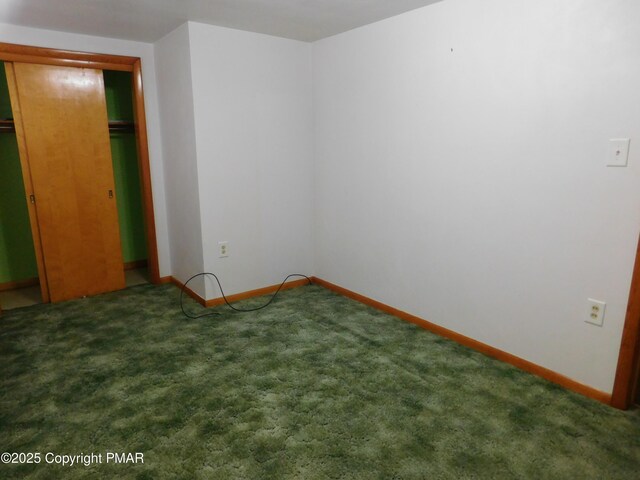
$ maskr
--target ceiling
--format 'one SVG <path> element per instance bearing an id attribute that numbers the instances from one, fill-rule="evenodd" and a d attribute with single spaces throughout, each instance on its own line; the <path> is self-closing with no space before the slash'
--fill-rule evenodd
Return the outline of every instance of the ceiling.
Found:
<path id="1" fill-rule="evenodd" d="M 306 41 L 314 41 L 436 2 L 441 0 L 0 0 L 0 23 L 5 23 L 47 29 L 148 42 L 155 42 L 187 20 Z"/>

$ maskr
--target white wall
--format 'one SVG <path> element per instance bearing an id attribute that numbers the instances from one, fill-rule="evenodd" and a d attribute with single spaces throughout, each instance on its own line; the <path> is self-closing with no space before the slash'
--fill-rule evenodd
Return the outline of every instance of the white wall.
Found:
<path id="1" fill-rule="evenodd" d="M 634 0 L 603 1 L 599 0 L 449 0 L 314 43 L 316 275 L 325 279 L 541 365 L 609 393 L 612 388 L 640 223 L 640 28 L 640 3 Z M 604 165 L 609 137 L 633 138 L 628 168 L 608 168 Z M 584 323 L 588 296 L 608 302 L 603 328 Z"/>
<path id="2" fill-rule="evenodd" d="M 259 34 L 189 22 L 198 171 L 205 270 L 218 274 L 227 295 L 280 283 L 288 273 L 312 274 L 312 177 L 313 133 L 311 44 Z M 218 255 L 218 241 L 229 241 L 229 257 L 220 259 Z M 210 281 L 207 285 L 207 298 L 220 297 L 219 288 Z"/>
<path id="3" fill-rule="evenodd" d="M 164 177 L 155 73 L 156 69 L 153 54 L 153 48 L 151 44 L 113 39 L 23 27 L 5 24 L 0 24 L 0 42 L 97 53 L 133 56 L 141 58 L 142 73 L 144 88 L 151 175 L 158 250 L 160 275 L 165 276 L 171 273 L 169 248 L 166 217 Z"/>
<path id="4" fill-rule="evenodd" d="M 154 46 L 141 43 L 0 25 L 0 41 L 142 57 L 161 274 L 172 274 L 183 280 L 200 269 L 219 273 L 228 294 L 277 283 L 289 272 L 311 273 L 606 391 L 612 387 L 640 222 L 640 88 L 640 31 L 634 21 L 640 14 L 640 4 L 634 0 L 538 0 L 448 0 L 312 44 L 193 23 L 181 26 Z M 604 167 L 608 138 L 632 137 L 629 168 Z M 587 296 L 608 302 L 603 328 L 584 323 Z M 231 257 L 218 259 L 217 241 L 229 240 Z M 219 297 L 218 289 L 207 282 L 206 298 Z"/>
<path id="5" fill-rule="evenodd" d="M 200 273 L 204 269 L 202 230 L 200 219 L 201 208 L 198 185 L 198 169 L 196 153 L 194 117 L 194 101 L 192 85 L 192 70 L 190 56 L 189 29 L 186 23 L 154 44 L 156 62 L 160 67 L 157 72 L 158 91 L 160 106 L 165 173 L 167 179 L 166 190 L 166 201 L 172 263 L 172 275 L 185 283 L 193 274 Z M 199 278 L 190 283 L 189 287 L 201 296 L 205 295 L 203 278 Z"/>

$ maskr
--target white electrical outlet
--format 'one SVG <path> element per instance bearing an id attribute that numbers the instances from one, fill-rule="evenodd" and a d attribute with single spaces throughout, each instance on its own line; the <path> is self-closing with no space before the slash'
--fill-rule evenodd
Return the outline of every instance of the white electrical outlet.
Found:
<path id="1" fill-rule="evenodd" d="M 588 306 L 587 315 L 584 321 L 598 326 L 602 326 L 604 318 L 606 303 L 601 301 L 589 298 L 588 301 Z"/>
<path id="2" fill-rule="evenodd" d="M 218 244 L 219 254 L 219 258 L 224 258 L 229 256 L 229 250 L 228 241 L 219 241 Z"/>

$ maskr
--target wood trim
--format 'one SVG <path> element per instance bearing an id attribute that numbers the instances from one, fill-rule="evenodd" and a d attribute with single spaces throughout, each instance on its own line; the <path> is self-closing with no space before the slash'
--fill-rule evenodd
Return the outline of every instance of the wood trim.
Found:
<path id="1" fill-rule="evenodd" d="M 142 78 L 141 62 L 138 58 L 133 65 L 133 89 L 134 119 L 137 144 L 140 181 L 147 246 L 148 264 L 148 272 L 151 283 L 157 284 L 160 282 L 159 267 L 153 199 L 146 122 Z"/>
<path id="2" fill-rule="evenodd" d="M 182 290 L 197 302 L 203 306 L 206 306 L 206 302 L 204 298 L 188 287 L 185 287 L 183 283 L 175 277 L 171 276 L 169 281 Z"/>
<path id="3" fill-rule="evenodd" d="M 612 406 L 621 409 L 627 409 L 634 403 L 638 387 L 638 379 L 640 367 L 640 238 L 638 243 L 629 296 L 618 361 L 611 402 Z"/>
<path id="4" fill-rule="evenodd" d="M 64 50 L 5 43 L 0 42 L 0 60 L 10 62 L 34 63 L 106 70 L 132 71 L 134 115 L 134 121 L 138 152 L 138 157 L 145 228 L 148 257 L 148 271 L 151 283 L 160 283 L 158 254 L 152 191 L 143 87 L 141 63 L 140 58 L 135 57 Z M 49 302 L 49 294 L 43 268 L 41 246 L 36 247 L 36 256 L 40 255 L 39 264 L 39 272 L 43 294 L 43 302 Z M 23 135 L 22 139 L 24 148 L 20 150 L 21 158 L 23 151 L 26 156 L 26 146 Z M 36 231 L 32 222 L 32 231 L 36 237 L 37 227 L 36 221 Z M 14 113 L 14 119 L 18 122 L 18 116 Z M 26 191 L 31 192 L 31 187 Z"/>
<path id="5" fill-rule="evenodd" d="M 279 288 L 281 284 L 277 284 L 261 288 L 225 296 L 230 303 L 255 297 L 273 293 Z M 303 286 L 308 285 L 309 281 L 305 279 L 300 279 L 287 282 L 283 285 L 280 291 Z M 220 297 L 214 299 L 206 300 L 205 307 L 213 307 L 225 304 L 224 298 Z"/>
<path id="6" fill-rule="evenodd" d="M 5 43 L 0 43 L 0 60 L 10 62 L 33 63 L 52 65 L 87 68 L 127 71 L 134 71 L 134 65 L 139 59 L 135 57 L 101 54 L 63 50 Z"/>
<path id="7" fill-rule="evenodd" d="M 159 278 L 158 284 L 165 284 L 172 283 L 172 276 L 165 276 Z"/>
<path id="8" fill-rule="evenodd" d="M 525 371 L 555 383 L 568 389 L 609 405 L 611 401 L 611 395 L 578 382 L 558 373 L 506 352 L 420 318 L 349 290 L 316 277 L 312 277 L 313 283 L 321 286 L 342 295 L 416 325 L 431 332 L 454 341 L 464 346 L 468 347 L 486 355 L 512 365 Z"/>
<path id="9" fill-rule="evenodd" d="M 22 173 L 23 180 L 27 204 L 37 266 L 42 299 L 42 303 L 48 303 L 50 299 L 46 270 L 45 266 L 40 234 L 37 210 L 36 204 L 31 202 L 30 199 L 34 194 L 28 158 L 29 157 L 22 120 L 22 115 L 14 69 L 12 63 L 5 63 L 5 68 L 13 115 Z"/>
<path id="10" fill-rule="evenodd" d="M 268 294 L 277 291 L 281 284 L 278 284 L 226 296 L 227 300 L 231 303 L 251 298 Z M 213 299 L 206 300 L 188 287 L 186 287 L 185 292 L 187 294 L 200 304 L 208 308 L 225 304 L 224 298 L 221 297 Z M 287 282 L 283 285 L 280 291 L 304 286 L 309 284 L 309 281 L 305 279 L 300 279 Z M 168 283 L 165 279 L 169 278 L 169 282 L 173 283 L 181 289 L 184 287 L 183 283 L 179 280 L 172 276 L 170 277 L 164 277 L 161 279 L 161 283 Z"/>
<path id="11" fill-rule="evenodd" d="M 39 284 L 39 277 L 35 277 L 23 280 L 0 283 L 0 292 L 34 286 Z"/>
<path id="12" fill-rule="evenodd" d="M 128 262 L 124 262 L 124 270 L 131 270 L 136 269 L 143 268 L 147 266 L 147 261 L 148 260 L 144 259 L 143 260 L 139 260 Z"/>

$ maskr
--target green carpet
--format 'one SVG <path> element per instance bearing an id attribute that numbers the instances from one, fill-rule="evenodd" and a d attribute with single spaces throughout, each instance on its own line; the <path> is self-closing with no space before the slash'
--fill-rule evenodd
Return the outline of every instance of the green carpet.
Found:
<path id="1" fill-rule="evenodd" d="M 187 321 L 180 312 L 176 287 L 144 285 L 87 299 L 8 311 L 0 319 L 0 451 L 5 452 L 33 452 L 62 454 L 103 453 L 103 464 L 64 466 L 52 464 L 0 465 L 0 478 L 38 478 L 333 479 L 491 479 L 514 478 L 551 479 L 640 479 L 640 413 L 617 411 L 314 285 L 283 292 L 269 308 L 252 314 L 234 314 L 221 307 L 219 317 Z M 144 464 L 104 464 L 105 452 L 144 452 Z M 252 307 L 264 301 L 264 297 L 241 303 Z M 190 300 L 187 307 L 196 312 L 203 309 Z"/>

